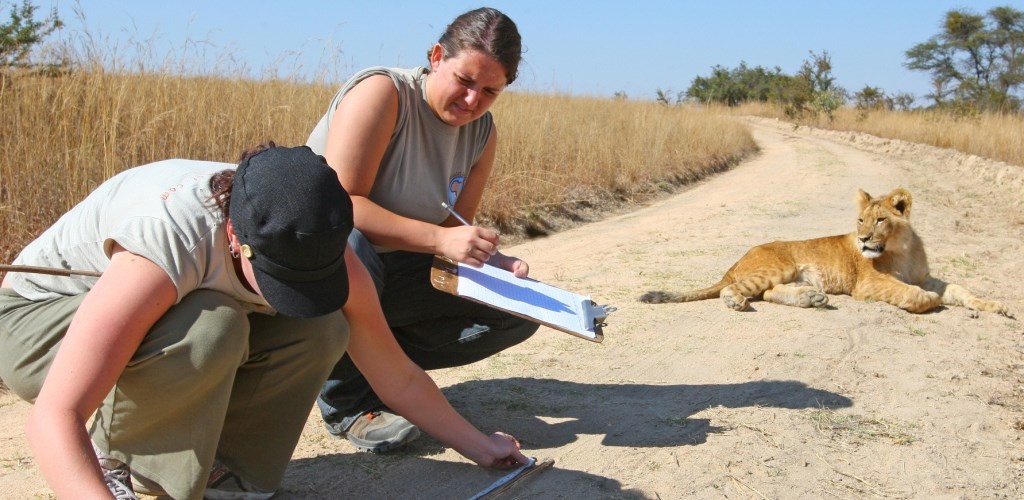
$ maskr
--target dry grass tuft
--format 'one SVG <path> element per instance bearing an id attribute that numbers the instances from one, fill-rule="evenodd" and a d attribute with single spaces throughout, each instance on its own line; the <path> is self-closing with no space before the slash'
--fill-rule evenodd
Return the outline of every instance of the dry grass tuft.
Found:
<path id="1" fill-rule="evenodd" d="M 818 431 L 828 435 L 833 438 L 842 437 L 846 439 L 863 440 L 872 440 L 882 438 L 890 438 L 895 445 L 910 445 L 918 440 L 910 431 L 913 425 L 880 418 L 841 414 L 832 410 L 820 409 L 810 413 L 809 418 L 815 425 Z"/>

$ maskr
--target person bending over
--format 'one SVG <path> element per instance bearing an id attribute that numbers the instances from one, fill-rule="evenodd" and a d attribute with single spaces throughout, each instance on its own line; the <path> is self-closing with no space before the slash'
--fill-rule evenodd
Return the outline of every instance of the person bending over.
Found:
<path id="1" fill-rule="evenodd" d="M 306 147 L 282 148 L 271 145 L 245 154 L 239 165 L 176 159 L 135 167 L 107 180 L 24 249 L 14 264 L 101 273 L 100 277 L 7 272 L 0 289 L 0 379 L 20 397 L 34 403 L 25 429 L 32 452 L 49 486 L 61 498 L 135 498 L 135 491 L 174 498 L 270 498 L 278 487 L 320 387 L 346 349 L 382 398 L 435 436 L 481 466 L 509 467 L 526 461 L 515 438 L 500 432 L 485 436 L 455 412 L 428 376 L 404 355 L 387 328 L 371 278 L 346 241 L 353 225 L 350 199 L 323 158 Z"/>

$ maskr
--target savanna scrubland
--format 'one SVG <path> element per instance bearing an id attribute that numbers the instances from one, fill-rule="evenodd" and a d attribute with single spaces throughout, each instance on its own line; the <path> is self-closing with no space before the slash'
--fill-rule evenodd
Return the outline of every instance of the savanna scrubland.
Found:
<path id="1" fill-rule="evenodd" d="M 282 145 L 301 145 L 336 89 L 333 84 L 272 79 L 255 81 L 241 78 L 173 76 L 169 74 L 112 72 L 98 67 L 43 75 L 37 72 L 4 72 L 0 87 L 0 223 L 0 262 L 9 262 L 24 245 L 103 180 L 124 169 L 156 160 L 178 157 L 234 162 L 242 150 L 271 138 Z M 479 218 L 513 237 L 532 237 L 547 234 L 574 222 L 591 220 L 610 209 L 647 201 L 727 168 L 758 150 L 747 128 L 733 117 L 747 115 L 787 118 L 779 108 L 759 103 L 737 107 L 668 105 L 657 102 L 520 93 L 510 89 L 492 108 L 501 134 L 496 168 Z M 899 111 L 840 109 L 831 122 L 812 115 L 794 123 L 834 130 L 865 132 L 875 136 L 937 146 L 1018 165 L 1024 164 L 1024 119 L 1018 114 L 981 113 L 965 117 L 937 111 Z"/>
<path id="2" fill-rule="evenodd" d="M 917 316 L 891 306 L 833 295 L 827 308 L 815 311 L 754 301 L 752 313 L 733 312 L 717 300 L 665 305 L 642 305 L 636 298 L 649 288 L 691 288 L 711 283 L 751 246 L 774 239 L 800 239 L 849 232 L 855 223 L 854 193 L 860 187 L 875 195 L 903 185 L 914 194 L 912 221 L 926 243 L 933 272 L 986 298 L 1002 300 L 1018 317 L 1024 309 L 1024 218 L 1024 177 L 1019 166 L 953 150 L 855 132 L 826 130 L 769 118 L 735 117 L 704 108 L 685 112 L 734 127 L 755 150 L 682 185 L 675 172 L 631 194 L 609 188 L 573 195 L 563 207 L 598 207 L 619 200 L 614 213 L 582 213 L 585 223 L 561 227 L 547 236 L 523 239 L 505 250 L 531 262 L 531 276 L 618 307 L 609 317 L 603 344 L 595 344 L 543 327 L 533 339 L 471 366 L 430 372 L 455 407 L 484 431 L 503 430 L 518 436 L 528 455 L 554 459 L 555 465 L 511 492 L 521 498 L 1013 498 L 1024 493 L 1024 390 L 1024 329 L 1019 321 L 989 313 L 975 317 L 956 307 Z M 312 411 L 278 498 L 466 498 L 504 474 L 477 467 L 428 436 L 395 454 L 361 454 L 347 443 L 326 437 L 317 411 Z M 10 394 L 0 394 L 0 476 L 0 498 L 48 498 L 50 494 L 25 443 L 23 425 L 29 405 Z M 539 203 L 531 217 L 548 222 L 574 212 L 545 212 Z M 676 114 L 684 110 L 652 107 L 651 113 Z"/>
<path id="3" fill-rule="evenodd" d="M 1021 322 L 994 315 L 974 317 L 953 308 L 916 316 L 889 306 L 832 296 L 828 309 L 810 311 L 756 302 L 752 313 L 735 313 L 716 300 L 651 307 L 635 300 L 647 288 L 702 286 L 713 281 L 750 246 L 774 239 L 798 239 L 848 232 L 855 218 L 852 199 L 857 187 L 878 195 L 900 185 L 915 194 L 914 225 L 924 238 L 935 274 L 1005 303 L 1019 316 L 1024 309 L 1024 224 L 1024 120 L 1017 114 L 838 109 L 830 120 L 814 115 L 794 119 L 771 105 L 700 106 L 516 92 L 513 87 L 492 108 L 501 134 L 497 166 L 479 219 L 502 230 L 512 253 L 530 261 L 534 277 L 615 305 L 603 344 L 592 344 L 544 328 L 530 341 L 469 367 L 431 372 L 456 407 L 483 430 L 505 430 L 518 436 L 529 454 L 556 459 L 554 467 L 518 489 L 518 495 L 541 498 L 845 498 L 1020 497 L 1024 488 L 1024 357 Z M 113 70 L 96 65 L 51 72 L 7 71 L 0 81 L 0 262 L 9 263 L 21 247 L 104 179 L 125 168 L 166 158 L 183 157 L 233 162 L 241 150 L 270 138 L 284 145 L 302 144 L 337 85 L 268 78 L 174 76 L 174 72 Z M 468 497 L 501 475 L 478 468 L 426 436 L 396 455 L 369 455 L 326 437 L 314 411 L 279 496 L 286 498 L 389 498 Z M 28 404 L 0 391 L 0 498 L 45 498 L 50 495 L 24 442 L 23 425 Z"/>

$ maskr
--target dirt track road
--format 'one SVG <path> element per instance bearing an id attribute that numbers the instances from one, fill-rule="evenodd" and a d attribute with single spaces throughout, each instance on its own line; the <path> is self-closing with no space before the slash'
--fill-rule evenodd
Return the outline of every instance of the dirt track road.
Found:
<path id="1" fill-rule="evenodd" d="M 757 157 L 671 198 L 629 213 L 505 250 L 530 262 L 534 278 L 582 293 L 620 308 L 609 317 L 604 344 L 595 344 L 544 328 L 531 341 L 475 365 L 432 373 L 456 407 L 485 431 L 503 430 L 519 437 L 528 454 L 556 460 L 553 467 L 514 490 L 509 498 L 1021 498 L 1024 487 L 1024 322 L 986 313 L 975 319 L 959 307 L 916 316 L 888 305 L 832 296 L 826 310 L 804 310 L 760 302 L 748 313 L 731 312 L 719 300 L 667 305 L 642 305 L 636 298 L 647 289 L 696 287 L 712 283 L 751 245 L 777 239 L 799 239 L 849 232 L 856 218 L 852 198 L 859 187 L 877 196 L 901 185 L 913 192 L 912 222 L 927 244 L 933 274 L 1004 303 L 1020 318 L 1024 313 L 1024 169 L 931 148 L 853 134 L 814 131 L 766 120 L 750 121 L 762 152 Z M 284 484 L 280 498 L 467 498 L 504 474 L 476 467 L 430 437 L 420 439 L 406 452 L 380 456 L 356 453 L 348 444 L 327 438 L 313 414 Z M 48 493 L 24 445 L 22 423 L 28 406 L 6 395 L 0 401 L 0 498 L 36 498 Z"/>

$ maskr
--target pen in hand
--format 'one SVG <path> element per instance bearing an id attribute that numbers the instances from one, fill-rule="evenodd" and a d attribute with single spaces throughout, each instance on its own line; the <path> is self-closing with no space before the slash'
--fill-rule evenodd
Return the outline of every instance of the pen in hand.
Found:
<path id="1" fill-rule="evenodd" d="M 498 265 L 496 261 L 507 261 L 512 260 L 516 261 L 523 266 L 521 269 L 506 269 L 515 274 L 516 276 L 521 278 L 526 277 L 529 268 L 524 262 L 518 259 L 511 258 L 506 256 L 499 251 L 495 251 L 493 257 L 498 258 L 484 262 L 489 264 L 504 268 L 507 266 L 511 267 L 511 264 L 502 265 Z M 444 201 L 440 204 L 453 216 L 463 224 L 467 226 L 473 226 L 467 220 L 454 210 L 455 209 Z"/>
<path id="2" fill-rule="evenodd" d="M 454 209 L 454 208 L 445 202 L 442 202 L 441 205 L 458 220 L 463 224 L 467 226 L 473 225 L 470 223 L 457 212 Z"/>

